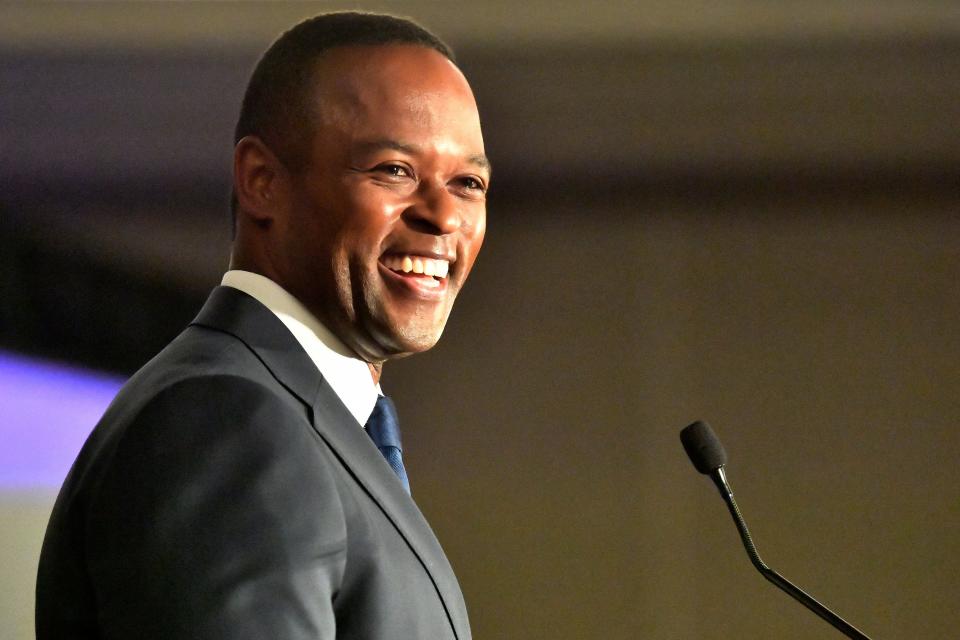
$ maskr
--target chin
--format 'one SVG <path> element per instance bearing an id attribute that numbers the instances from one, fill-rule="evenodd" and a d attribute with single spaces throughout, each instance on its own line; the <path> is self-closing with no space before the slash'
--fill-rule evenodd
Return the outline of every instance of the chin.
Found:
<path id="1" fill-rule="evenodd" d="M 380 347 L 385 359 L 391 359 L 404 357 L 429 350 L 439 341 L 443 329 L 442 325 L 438 327 L 432 325 L 428 327 L 417 326 L 395 327 L 385 331 L 376 331 L 372 333 L 376 342 Z"/>

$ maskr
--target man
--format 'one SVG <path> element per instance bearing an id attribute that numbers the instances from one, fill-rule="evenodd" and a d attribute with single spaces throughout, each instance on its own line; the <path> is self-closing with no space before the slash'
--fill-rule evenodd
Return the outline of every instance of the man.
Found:
<path id="1" fill-rule="evenodd" d="M 485 198 L 490 172 L 472 92 L 444 44 L 411 22 L 384 16 L 341 12 L 310 19 L 283 35 L 265 54 L 252 75 L 238 124 L 234 161 L 235 237 L 230 270 L 190 327 L 127 383 L 89 438 L 57 499 L 43 546 L 37 584 L 37 638 L 365 638 L 469 639 L 470 632 L 459 586 L 436 540 L 410 497 L 388 402 L 377 395 L 383 362 L 428 349 L 438 340 L 456 295 L 471 269 L 485 231 Z"/>

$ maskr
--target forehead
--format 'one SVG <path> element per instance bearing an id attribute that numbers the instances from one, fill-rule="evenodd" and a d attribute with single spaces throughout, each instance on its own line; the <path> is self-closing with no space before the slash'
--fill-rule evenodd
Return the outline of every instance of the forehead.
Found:
<path id="1" fill-rule="evenodd" d="M 348 131 L 363 129 L 375 130 L 382 135 L 424 131 L 476 138 L 473 144 L 482 144 L 476 104 L 468 83 L 458 68 L 447 58 L 435 50 L 418 45 L 399 44 L 395 45 L 338 47 L 323 54 L 316 62 L 311 97 L 314 118 L 321 129 L 332 128 Z"/>

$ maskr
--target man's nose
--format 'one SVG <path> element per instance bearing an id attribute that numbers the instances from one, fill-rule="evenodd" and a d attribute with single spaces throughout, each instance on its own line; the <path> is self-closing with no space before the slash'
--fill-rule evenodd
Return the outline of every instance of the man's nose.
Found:
<path id="1" fill-rule="evenodd" d="M 419 230 L 434 235 L 445 235 L 454 233 L 460 228 L 462 221 L 461 203 L 456 196 L 448 191 L 445 185 L 434 186 L 422 184 L 413 203 L 407 209 L 404 214 L 410 224 Z"/>

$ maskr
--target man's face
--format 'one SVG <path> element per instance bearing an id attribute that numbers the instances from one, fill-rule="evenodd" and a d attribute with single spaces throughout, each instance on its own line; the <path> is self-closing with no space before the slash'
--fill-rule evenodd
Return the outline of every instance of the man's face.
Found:
<path id="1" fill-rule="evenodd" d="M 367 361 L 374 362 L 429 349 L 439 338 L 457 294 L 469 274 L 485 233 L 485 198 L 489 175 L 475 100 L 465 78 L 451 62 L 433 49 L 408 45 L 342 47 L 324 54 L 318 62 L 315 109 L 308 165 L 292 175 L 292 201 L 287 216 L 277 221 L 277 255 L 272 256 L 280 284 L 293 294 L 335 334 Z"/>

